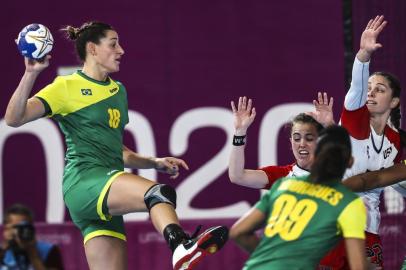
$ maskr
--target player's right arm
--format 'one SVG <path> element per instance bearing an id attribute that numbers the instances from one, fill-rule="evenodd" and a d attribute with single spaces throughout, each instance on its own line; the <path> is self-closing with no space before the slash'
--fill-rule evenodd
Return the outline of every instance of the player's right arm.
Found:
<path id="1" fill-rule="evenodd" d="M 258 189 L 263 188 L 268 184 L 268 179 L 266 173 L 261 170 L 251 170 L 245 169 L 245 145 L 236 146 L 233 144 L 229 161 L 228 173 L 231 182 L 235 184 Z M 239 97 L 238 105 L 236 106 L 232 100 L 231 105 L 234 118 L 234 125 L 235 129 L 234 134 L 237 136 L 246 136 L 248 127 L 251 125 L 254 120 L 256 113 L 255 108 L 252 107 L 252 100 L 245 97 Z"/>
<path id="2" fill-rule="evenodd" d="M 43 62 L 36 61 L 25 58 L 25 65 L 26 67 L 25 72 L 21 79 L 19 84 L 13 94 L 8 104 L 5 115 L 5 120 L 7 125 L 14 127 L 18 127 L 28 122 L 33 121 L 45 115 L 45 107 L 42 102 L 38 99 L 34 97 L 29 99 L 33 86 L 38 76 L 42 70 L 49 66 L 49 62 L 50 56 L 46 56 Z"/>

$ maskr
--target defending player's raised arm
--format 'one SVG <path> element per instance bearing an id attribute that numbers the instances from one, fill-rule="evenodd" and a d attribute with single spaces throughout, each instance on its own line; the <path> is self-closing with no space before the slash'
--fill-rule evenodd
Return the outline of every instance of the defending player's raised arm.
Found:
<path id="1" fill-rule="evenodd" d="M 123 159 L 125 167 L 137 169 L 155 169 L 160 172 L 164 173 L 169 174 L 172 179 L 179 177 L 179 167 L 183 167 L 184 169 L 189 170 L 188 166 L 184 160 L 172 157 L 154 158 L 156 157 L 146 157 L 139 154 L 131 150 L 123 144 Z"/>
<path id="2" fill-rule="evenodd" d="M 365 104 L 367 97 L 368 89 L 369 67 L 369 63 L 372 53 L 383 46 L 377 42 L 378 36 L 387 24 L 383 16 L 378 16 L 369 21 L 361 36 L 360 43 L 360 49 L 358 52 L 354 61 L 352 72 L 352 79 L 351 86 L 345 98 L 344 106 L 348 110 L 352 111 L 361 107 Z"/>
<path id="3" fill-rule="evenodd" d="M 13 94 L 9 102 L 6 110 L 5 117 L 6 124 L 13 127 L 17 127 L 22 125 L 26 123 L 37 119 L 45 115 L 45 108 L 43 104 L 40 100 L 36 98 L 32 98 L 28 99 L 31 93 L 34 84 L 38 76 L 42 70 L 49 66 L 49 61 L 50 57 L 49 55 L 45 57 L 44 61 L 40 62 L 26 58 L 25 59 L 25 72 L 21 79 L 19 84 Z"/>
<path id="4" fill-rule="evenodd" d="M 240 185 L 255 188 L 264 188 L 268 183 L 267 175 L 261 170 L 249 170 L 245 169 L 245 143 L 248 127 L 251 125 L 255 118 L 256 112 L 254 107 L 252 107 L 252 100 L 245 97 L 240 97 L 238 103 L 237 107 L 232 100 L 231 105 L 234 118 L 234 129 L 235 127 L 232 149 L 230 155 L 228 171 L 229 177 L 231 182 Z"/>
<path id="5" fill-rule="evenodd" d="M 317 100 L 313 100 L 314 110 L 315 111 L 307 112 L 307 114 L 311 116 L 324 127 L 330 126 L 335 124 L 333 112 L 333 105 L 334 101 L 333 97 L 328 98 L 328 96 L 326 92 L 322 93 L 318 91 L 318 95 Z"/>
<path id="6" fill-rule="evenodd" d="M 379 42 L 378 44 L 377 39 L 379 35 L 387 24 L 387 21 L 384 21 L 384 16 L 378 16 L 370 20 L 367 25 L 361 36 L 360 43 L 360 49 L 357 54 L 358 60 L 362 62 L 368 62 L 370 59 L 372 54 L 377 50 L 383 46 Z"/>
<path id="7" fill-rule="evenodd" d="M 343 181 L 343 184 L 352 190 L 356 192 L 360 192 L 369 190 L 381 187 L 389 186 L 397 183 L 406 179 L 406 164 L 396 164 L 386 169 L 377 171 L 369 172 L 353 176 Z"/>

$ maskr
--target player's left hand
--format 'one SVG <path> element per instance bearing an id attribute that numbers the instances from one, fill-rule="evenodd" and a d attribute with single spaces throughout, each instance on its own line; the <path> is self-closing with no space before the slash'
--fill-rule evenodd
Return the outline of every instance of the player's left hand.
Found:
<path id="1" fill-rule="evenodd" d="M 165 157 L 163 158 L 157 158 L 155 159 L 156 165 L 155 169 L 160 172 L 165 173 L 171 175 L 170 178 L 173 179 L 177 178 L 179 175 L 179 168 L 180 166 L 187 170 L 189 170 L 188 166 L 184 160 L 172 157 Z"/>
<path id="2" fill-rule="evenodd" d="M 313 103 L 315 110 L 312 112 L 305 113 L 311 116 L 318 122 L 325 127 L 335 124 L 333 112 L 333 98 L 328 99 L 328 96 L 326 92 L 322 93 L 318 91 L 318 98 L 317 100 L 313 100 Z"/>

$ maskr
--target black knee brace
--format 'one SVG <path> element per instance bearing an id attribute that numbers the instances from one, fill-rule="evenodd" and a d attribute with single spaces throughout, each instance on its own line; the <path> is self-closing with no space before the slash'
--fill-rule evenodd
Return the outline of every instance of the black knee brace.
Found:
<path id="1" fill-rule="evenodd" d="M 153 186 L 144 194 L 144 201 L 149 211 L 154 205 L 161 203 L 166 203 L 171 204 L 175 209 L 176 207 L 176 191 L 171 186 L 164 184 L 157 184 Z"/>

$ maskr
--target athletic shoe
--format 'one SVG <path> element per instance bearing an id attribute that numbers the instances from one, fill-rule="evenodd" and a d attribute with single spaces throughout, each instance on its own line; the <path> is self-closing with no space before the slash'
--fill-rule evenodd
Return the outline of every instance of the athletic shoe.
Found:
<path id="1" fill-rule="evenodd" d="M 172 259 L 173 265 L 174 270 L 180 270 L 193 269 L 202 259 L 208 255 L 213 254 L 223 247 L 228 238 L 228 231 L 227 227 L 221 226 L 217 226 L 209 229 L 204 232 L 195 238 L 188 240 L 182 244 L 178 245 L 174 251 Z"/>

